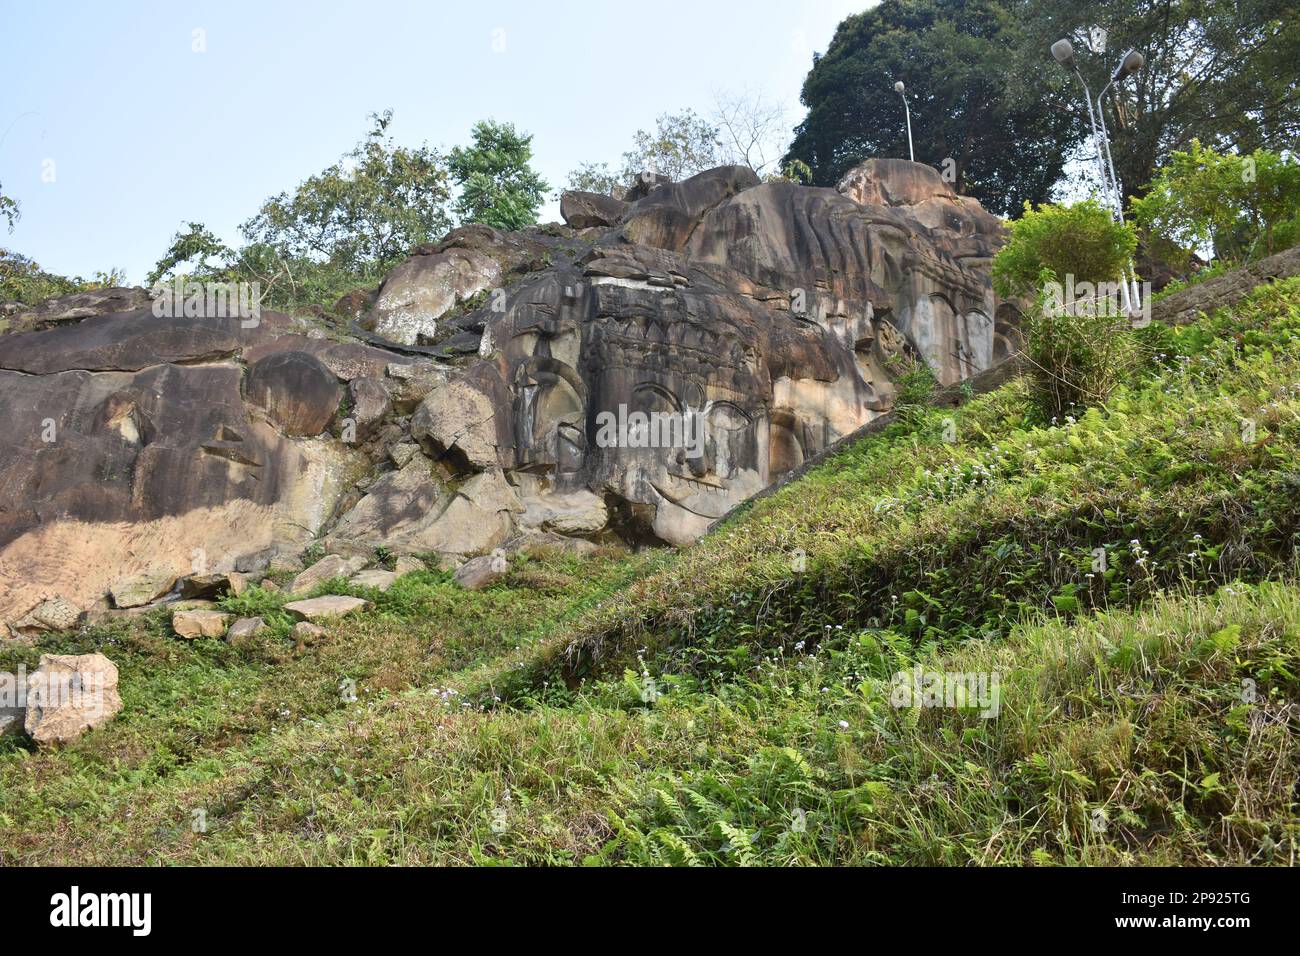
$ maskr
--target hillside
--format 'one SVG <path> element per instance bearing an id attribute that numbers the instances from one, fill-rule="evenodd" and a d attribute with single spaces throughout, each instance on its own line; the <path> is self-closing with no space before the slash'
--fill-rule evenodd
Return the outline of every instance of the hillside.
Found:
<path id="1" fill-rule="evenodd" d="M 953 408 L 904 403 L 892 423 L 737 514 L 691 549 L 526 557 L 491 589 L 467 593 L 442 572 L 408 574 L 384 593 L 326 581 L 318 593 L 353 593 L 374 601 L 374 611 L 338 622 L 317 645 L 293 647 L 282 594 L 257 588 L 223 600 L 227 610 L 263 615 L 271 629 L 239 647 L 220 640 L 176 641 L 161 610 L 0 650 L 0 670 L 34 669 L 40 654 L 104 652 L 119 664 L 124 708 L 115 721 L 58 750 L 40 750 L 0 737 L 0 863 L 624 863 L 1167 864 L 1294 863 L 1300 820 L 1300 599 L 1294 553 L 1300 522 L 1300 278 L 1259 287 L 1247 301 L 1186 326 L 1143 329 L 1144 367 L 1111 401 L 1074 422 L 1036 423 L 1020 378 Z M 896 673 L 997 675 L 991 697 L 964 708 L 895 708 Z"/>

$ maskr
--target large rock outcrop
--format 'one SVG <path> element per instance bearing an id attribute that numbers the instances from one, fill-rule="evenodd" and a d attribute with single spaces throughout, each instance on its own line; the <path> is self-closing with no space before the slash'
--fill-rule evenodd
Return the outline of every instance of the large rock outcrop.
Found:
<path id="1" fill-rule="evenodd" d="M 41 629 L 48 608 L 102 608 L 119 582 L 263 567 L 275 553 L 295 553 L 315 539 L 342 556 L 381 546 L 397 554 L 441 554 L 445 563 L 543 542 L 583 539 L 690 543 L 718 518 L 810 457 L 891 407 L 900 370 L 909 359 L 925 359 L 945 384 L 986 369 L 1014 348 L 1014 311 L 993 296 L 987 266 L 1001 239 L 1001 221 L 951 191 L 932 168 L 895 160 L 875 160 L 855 169 L 836 190 L 760 182 L 748 169 L 724 166 L 676 184 L 645 176 L 623 201 L 572 193 L 561 205 L 571 222 L 509 233 L 479 225 L 458 229 L 390 273 L 359 319 L 340 329 L 264 311 L 260 320 L 156 317 L 146 308 L 54 322 L 42 330 L 0 336 L 0 405 L 8 414 L 8 440 L 0 448 L 0 619 L 21 634 Z"/>

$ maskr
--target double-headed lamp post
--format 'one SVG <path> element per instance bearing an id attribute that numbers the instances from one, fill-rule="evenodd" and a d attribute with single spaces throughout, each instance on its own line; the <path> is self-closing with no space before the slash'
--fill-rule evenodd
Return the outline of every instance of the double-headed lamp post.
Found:
<path id="1" fill-rule="evenodd" d="M 1069 39 L 1060 39 L 1050 47 L 1055 60 L 1065 68 L 1074 72 L 1084 90 L 1090 128 L 1096 151 L 1096 159 L 1107 203 L 1116 221 L 1122 223 L 1124 219 L 1123 206 L 1123 194 L 1114 169 L 1102 103 L 1105 96 L 1117 83 L 1140 70 L 1144 64 L 1144 57 L 1133 48 L 1127 51 L 1112 74 L 1109 82 L 1096 99 L 1095 106 L 1088 86 L 1077 66 Z M 1130 261 L 1128 272 L 1121 284 L 1124 308 L 1130 315 L 1141 309 L 1140 294 L 1135 269 Z"/>
<path id="2" fill-rule="evenodd" d="M 894 88 L 903 100 L 905 109 L 909 150 L 909 157 L 911 161 L 915 161 L 914 156 L 910 118 L 910 108 L 907 101 L 905 93 L 905 85 L 901 80 L 894 83 Z"/>

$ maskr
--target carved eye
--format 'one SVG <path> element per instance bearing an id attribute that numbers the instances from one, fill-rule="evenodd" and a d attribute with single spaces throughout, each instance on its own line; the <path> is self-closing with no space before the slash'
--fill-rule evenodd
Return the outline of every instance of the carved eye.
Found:
<path id="1" fill-rule="evenodd" d="M 753 419 L 739 407 L 729 402 L 718 402 L 711 405 L 706 414 L 708 420 L 711 427 L 716 430 L 729 431 L 739 431 L 749 427 Z"/>
<path id="2" fill-rule="evenodd" d="M 664 413 L 675 414 L 680 411 L 681 403 L 671 391 L 655 383 L 646 383 L 637 386 L 633 392 L 633 410 L 649 413 Z"/>

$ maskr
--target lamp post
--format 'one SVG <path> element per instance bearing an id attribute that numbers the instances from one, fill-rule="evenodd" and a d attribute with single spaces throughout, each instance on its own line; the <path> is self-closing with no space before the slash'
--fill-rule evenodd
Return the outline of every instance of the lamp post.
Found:
<path id="1" fill-rule="evenodd" d="M 1128 50 L 1112 74 L 1110 80 L 1096 99 L 1095 106 L 1089 88 L 1076 64 L 1072 46 L 1068 39 L 1062 39 L 1051 45 L 1052 57 L 1063 67 L 1074 72 L 1084 90 L 1086 106 L 1105 198 L 1115 220 L 1124 223 L 1123 196 L 1114 168 L 1103 110 L 1103 98 L 1117 83 L 1140 70 L 1144 64 L 1144 57 L 1134 49 Z M 1141 307 L 1135 266 L 1130 262 L 1121 284 L 1123 307 L 1128 314 L 1135 314 Z"/>
<path id="2" fill-rule="evenodd" d="M 904 83 L 900 80 L 894 84 L 894 88 L 903 100 L 905 108 L 909 150 L 909 157 L 911 161 L 915 161 L 914 156 L 910 118 L 910 108 L 906 99 Z"/>

